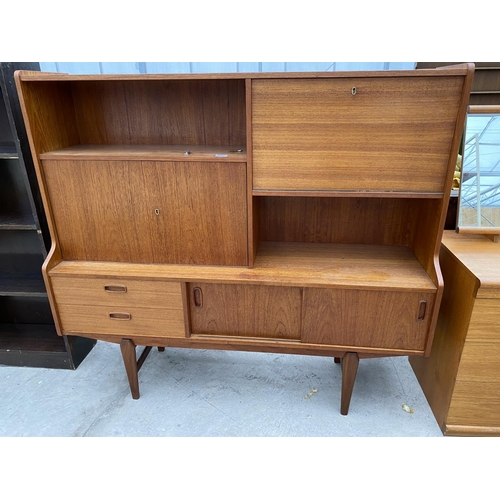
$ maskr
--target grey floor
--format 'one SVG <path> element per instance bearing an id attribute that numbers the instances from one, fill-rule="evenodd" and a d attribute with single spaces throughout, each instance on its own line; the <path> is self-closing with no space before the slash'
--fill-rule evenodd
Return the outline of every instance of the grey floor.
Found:
<path id="1" fill-rule="evenodd" d="M 135 401 L 131 397 L 118 345 L 99 341 L 76 371 L 0 366 L 0 436 L 240 436 L 261 437 L 394 436 L 401 437 L 442 435 L 406 357 L 361 360 L 348 416 L 340 416 L 340 367 L 330 358 L 307 356 L 203 350 L 167 349 L 163 353 L 153 349 L 139 373 L 141 398 Z"/>

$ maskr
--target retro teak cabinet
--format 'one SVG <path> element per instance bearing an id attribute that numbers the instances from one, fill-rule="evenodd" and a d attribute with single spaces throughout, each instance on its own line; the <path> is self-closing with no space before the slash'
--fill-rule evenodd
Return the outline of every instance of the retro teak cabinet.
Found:
<path id="1" fill-rule="evenodd" d="M 341 413 L 347 414 L 359 357 L 429 354 L 443 288 L 438 253 L 474 68 L 467 64 L 445 69 L 389 72 L 189 75 L 112 75 L 82 76 L 27 72 L 17 73 L 17 82 L 54 245 L 42 268 L 59 332 L 120 343 L 133 397 L 139 398 L 137 373 L 152 345 L 326 355 L 342 361 Z M 138 361 L 134 350 L 137 345 L 147 346 Z"/>

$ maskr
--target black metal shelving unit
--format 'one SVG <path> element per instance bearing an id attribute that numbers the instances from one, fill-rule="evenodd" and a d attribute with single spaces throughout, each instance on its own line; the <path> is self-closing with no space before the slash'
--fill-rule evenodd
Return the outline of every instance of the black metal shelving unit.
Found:
<path id="1" fill-rule="evenodd" d="M 78 337 L 62 337 L 57 335 L 41 271 L 42 264 L 50 247 L 50 237 L 45 216 L 13 76 L 17 69 L 36 71 L 40 69 L 38 63 L 21 63 L 1 62 L 0 67 L 0 365 L 31 366 L 74 369 L 78 366 L 95 344 L 94 340 Z"/>

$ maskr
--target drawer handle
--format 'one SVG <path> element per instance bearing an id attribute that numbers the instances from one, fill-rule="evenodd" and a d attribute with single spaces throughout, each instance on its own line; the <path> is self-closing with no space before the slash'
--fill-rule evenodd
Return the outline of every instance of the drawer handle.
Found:
<path id="1" fill-rule="evenodd" d="M 126 321 L 127 320 L 131 320 L 131 313 L 115 312 L 113 313 L 109 313 L 109 317 L 110 319 Z"/>
<path id="2" fill-rule="evenodd" d="M 193 290 L 193 298 L 195 307 L 200 308 L 203 306 L 203 297 L 201 288 L 197 287 L 196 286 Z"/>
<path id="3" fill-rule="evenodd" d="M 419 304 L 418 314 L 417 321 L 421 322 L 424 320 L 426 312 L 426 308 L 427 304 L 426 300 L 421 300 Z"/>
<path id="4" fill-rule="evenodd" d="M 126 293 L 127 291 L 127 287 L 123 285 L 105 285 L 103 289 L 107 292 L 122 293 Z"/>

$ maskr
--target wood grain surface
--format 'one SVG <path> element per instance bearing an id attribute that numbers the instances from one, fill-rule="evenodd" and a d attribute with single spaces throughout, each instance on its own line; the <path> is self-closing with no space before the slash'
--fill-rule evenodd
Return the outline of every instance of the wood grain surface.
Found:
<path id="1" fill-rule="evenodd" d="M 243 163 L 104 161 L 63 161 L 45 160 L 44 164 L 45 176 L 64 259 L 128 262 L 226 265 L 247 265 L 246 170 Z"/>
<path id="2" fill-rule="evenodd" d="M 201 80 L 184 81 L 174 80 L 154 81 L 113 80 L 72 82 L 71 87 L 81 144 L 184 144 L 221 146 L 245 144 L 245 92 L 244 81 L 236 80 Z"/>
<path id="3" fill-rule="evenodd" d="M 304 78 L 304 76 L 316 79 L 345 78 L 359 77 L 366 78 L 378 78 L 409 77 L 425 77 L 462 76 L 467 73 L 468 65 L 463 64 L 439 69 L 433 69 L 378 71 L 361 71 L 349 72 L 345 71 L 333 72 L 307 72 L 306 76 L 303 72 L 236 73 L 184 74 L 114 74 L 78 75 L 48 72 L 35 72 L 23 70 L 17 72 L 21 81 L 125 81 L 178 80 L 198 80 L 245 79 L 249 78 L 256 79 L 274 79 L 278 78 L 289 79 Z"/>
<path id="4" fill-rule="evenodd" d="M 486 299 L 482 298 L 475 301 L 474 306 L 470 320 L 467 337 L 467 341 L 500 343 L 500 299 Z"/>
<path id="5" fill-rule="evenodd" d="M 95 160 L 100 161 L 105 160 L 109 161 L 116 160 L 122 161 L 133 160 L 166 161 L 183 161 L 224 162 L 246 162 L 246 151 L 244 146 L 216 146 L 184 145 L 156 145 L 91 145 L 85 144 L 48 152 L 40 155 L 41 160 Z"/>
<path id="6" fill-rule="evenodd" d="M 252 100 L 254 189 L 345 190 L 375 190 L 443 192 L 451 147 L 464 79 L 460 77 L 434 78 L 404 78 L 308 80 L 255 80 L 252 86 Z"/>
<path id="7" fill-rule="evenodd" d="M 481 285 L 477 293 L 477 298 L 500 298 L 500 244 L 493 242 L 484 236 L 475 234 L 460 235 L 452 231 L 444 231 L 442 242 L 468 270 L 479 279 Z"/>
<path id="8" fill-rule="evenodd" d="M 58 309 L 63 331 L 67 334 L 77 334 L 81 333 L 96 334 L 113 334 L 125 337 L 131 336 L 185 337 L 183 309 L 169 308 L 144 308 L 125 306 L 105 306 L 62 304 L 58 302 Z M 131 320 L 122 320 L 110 319 L 110 314 L 116 313 L 130 314 Z"/>
<path id="9" fill-rule="evenodd" d="M 260 201 L 260 241 L 310 242 L 388 245 L 407 245 L 411 229 L 409 217 L 413 207 L 418 207 L 418 200 L 367 198 L 283 197 L 262 197 Z"/>
<path id="10" fill-rule="evenodd" d="M 477 342 L 469 340 L 468 336 L 464 345 L 456 378 L 460 380 L 482 382 L 491 382 L 500 383 L 500 338 L 496 338 L 496 342 Z"/>
<path id="11" fill-rule="evenodd" d="M 183 309 L 181 290 L 181 284 L 178 282 L 152 281 L 129 279 L 125 276 L 118 276 L 110 278 L 92 278 L 62 277 L 51 277 L 52 285 L 57 302 L 61 304 L 74 305 L 88 305 L 119 306 L 149 308 L 167 308 L 179 310 Z"/>
<path id="12" fill-rule="evenodd" d="M 434 298 L 434 294 L 424 293 L 381 292 L 333 289 L 327 290 L 305 288 L 304 293 L 303 322 L 302 341 L 311 343 L 419 350 L 425 349 Z M 423 321 L 418 321 L 419 304 L 423 299 L 427 302 L 427 311 Z"/>
<path id="13" fill-rule="evenodd" d="M 467 333 L 471 313 L 474 306 L 474 294 L 478 284 L 477 279 L 466 270 L 463 266 L 459 266 L 457 261 L 446 247 L 442 246 L 440 257 L 440 263 L 445 281 L 445 286 L 430 356 L 428 359 L 410 356 L 410 363 L 438 423 L 442 429 L 446 421 L 455 383 L 456 376 L 464 343 Z"/>
<path id="14" fill-rule="evenodd" d="M 190 283 L 188 287 L 190 299 L 191 326 L 193 334 L 205 334 L 283 339 L 300 339 L 300 324 L 302 300 L 302 290 L 298 288 L 216 284 L 204 283 Z M 203 298 L 201 306 L 197 307 L 194 297 L 194 291 L 198 287 Z"/>
<path id="15" fill-rule="evenodd" d="M 446 426 L 469 426 L 469 428 L 478 427 L 493 427 L 487 435 L 500 435 L 500 421 L 499 417 L 500 411 L 500 381 L 491 381 L 457 380 L 455 386 L 452 400 L 450 406 Z M 472 435 L 462 431 L 462 435 Z M 481 364 L 480 360 L 476 361 Z"/>
<path id="16" fill-rule="evenodd" d="M 113 277 L 122 274 L 131 277 L 146 279 L 226 283 L 239 284 L 244 283 L 265 285 L 352 288 L 374 290 L 418 291 L 435 293 L 436 288 L 413 255 L 409 248 L 404 246 L 350 245 L 321 244 L 317 243 L 295 243 L 261 242 L 254 269 L 220 266 L 160 265 L 130 264 L 107 262 L 73 261 L 64 261 L 50 271 L 50 276 Z"/>

